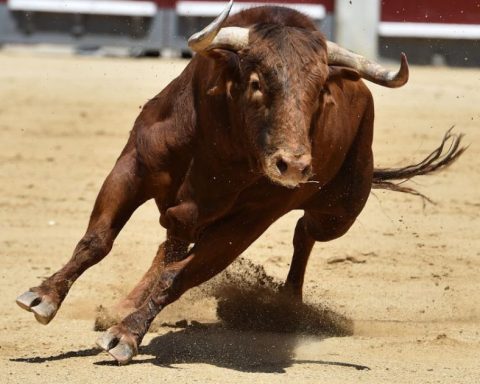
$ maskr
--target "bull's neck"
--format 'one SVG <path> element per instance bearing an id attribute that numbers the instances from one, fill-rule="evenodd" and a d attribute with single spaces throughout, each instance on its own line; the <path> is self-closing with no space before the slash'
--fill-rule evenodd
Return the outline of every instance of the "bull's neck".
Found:
<path id="1" fill-rule="evenodd" d="M 209 168 L 222 169 L 235 168 L 236 172 L 246 173 L 253 175 L 252 171 L 253 165 L 244 144 L 242 142 L 244 138 L 238 136 L 238 128 L 228 112 L 228 107 L 225 103 L 212 100 L 206 108 L 200 112 L 201 114 L 197 120 L 197 137 L 195 149 L 195 157 L 203 159 L 209 163 Z M 214 120 L 211 116 L 215 116 Z"/>
<path id="2" fill-rule="evenodd" d="M 250 158 L 248 148 L 245 144 L 245 131 L 238 119 L 231 113 L 227 92 L 223 92 L 213 95 L 209 92 L 215 85 L 219 84 L 219 78 L 218 69 L 213 61 L 205 58 L 198 57 L 195 64 L 195 70 L 193 79 L 194 89 L 194 106 L 196 117 L 194 157 L 214 173 L 224 175 L 232 180 L 243 180 L 259 178 L 252 170 L 254 167 Z M 231 171 L 237 176 L 228 175 Z"/>

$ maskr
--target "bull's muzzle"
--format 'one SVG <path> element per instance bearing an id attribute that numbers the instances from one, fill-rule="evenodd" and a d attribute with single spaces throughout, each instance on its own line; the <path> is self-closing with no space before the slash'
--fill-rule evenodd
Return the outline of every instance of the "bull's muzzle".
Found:
<path id="1" fill-rule="evenodd" d="M 310 154 L 305 152 L 299 153 L 294 153 L 284 150 L 279 150 L 267 159 L 266 166 L 266 174 L 271 180 L 285 187 L 294 188 L 307 181 L 312 175 L 312 158 Z"/>

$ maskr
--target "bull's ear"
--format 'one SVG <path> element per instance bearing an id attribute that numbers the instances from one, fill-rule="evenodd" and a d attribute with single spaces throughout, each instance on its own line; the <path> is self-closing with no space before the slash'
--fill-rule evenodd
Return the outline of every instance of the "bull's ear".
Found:
<path id="1" fill-rule="evenodd" d="M 350 68 L 344 67 L 333 66 L 329 66 L 329 71 L 328 80 L 333 81 L 341 79 L 346 79 L 350 80 L 355 81 L 359 80 L 361 77 L 359 73 L 355 70 Z"/>
<path id="2" fill-rule="evenodd" d="M 232 86 L 233 82 L 230 80 L 225 80 L 222 75 L 222 77 L 217 78 L 216 84 L 207 91 L 208 96 L 214 96 L 218 95 L 225 94 L 230 98 L 232 98 L 231 91 Z"/>
<path id="3" fill-rule="evenodd" d="M 214 60 L 221 65 L 233 66 L 237 66 L 239 60 L 237 52 L 225 49 L 221 49 L 217 48 L 206 51 L 201 54 Z"/>
<path id="4" fill-rule="evenodd" d="M 231 92 L 234 79 L 238 77 L 240 69 L 238 53 L 223 49 L 211 49 L 204 54 L 215 61 L 215 70 L 218 74 L 213 84 L 206 94 L 211 95 L 227 94 L 228 98 L 232 98 Z"/>

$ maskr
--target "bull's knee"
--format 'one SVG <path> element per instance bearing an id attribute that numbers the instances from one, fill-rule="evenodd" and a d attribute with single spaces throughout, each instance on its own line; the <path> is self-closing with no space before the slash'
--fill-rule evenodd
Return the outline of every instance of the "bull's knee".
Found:
<path id="1" fill-rule="evenodd" d="M 73 257 L 77 262 L 89 264 L 93 264 L 97 262 L 103 258 L 111 249 L 113 245 L 113 236 L 107 233 L 99 233 L 95 232 L 93 233 L 88 233 L 80 240 L 75 249 Z"/>
<path id="2" fill-rule="evenodd" d="M 330 241 L 338 238 L 344 235 L 348 231 L 355 221 L 355 218 L 345 218 L 334 216 L 330 217 L 325 217 L 320 220 L 308 220 L 306 228 L 310 236 L 316 240 L 314 241 L 325 242 Z"/>

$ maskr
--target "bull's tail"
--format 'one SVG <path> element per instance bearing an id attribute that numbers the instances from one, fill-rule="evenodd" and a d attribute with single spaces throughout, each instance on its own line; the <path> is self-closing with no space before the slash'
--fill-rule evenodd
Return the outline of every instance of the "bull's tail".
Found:
<path id="1" fill-rule="evenodd" d="M 401 185 L 416 176 L 424 175 L 428 175 L 444 169 L 452 164 L 468 148 L 460 145 L 464 134 L 452 134 L 453 125 L 445 134 L 440 145 L 424 159 L 419 163 L 399 168 L 374 168 L 372 187 L 374 189 L 384 189 L 412 194 L 421 197 L 427 201 L 432 202 L 429 198 L 411 187 Z"/>

